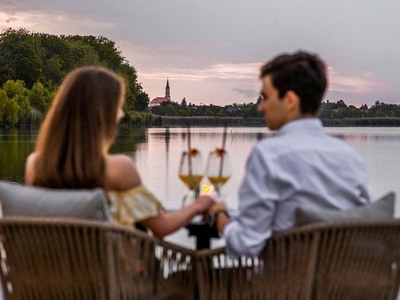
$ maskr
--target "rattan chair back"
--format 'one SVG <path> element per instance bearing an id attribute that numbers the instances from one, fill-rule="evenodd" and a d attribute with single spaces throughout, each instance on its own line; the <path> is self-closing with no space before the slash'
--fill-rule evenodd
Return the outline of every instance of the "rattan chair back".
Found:
<path id="1" fill-rule="evenodd" d="M 107 223 L 67 219 L 15 218 L 2 218 L 0 224 L 1 280 L 5 299 L 171 299 L 186 299 L 186 293 L 194 290 L 194 277 L 186 275 L 192 266 L 193 252 L 153 238 L 142 233 Z"/>
<path id="2" fill-rule="evenodd" d="M 223 249 L 200 251 L 197 255 L 197 264 L 199 299 L 325 299 L 395 299 L 399 288 L 400 262 L 400 220 L 387 221 L 332 223 L 324 223 L 296 228 L 277 234 L 270 239 L 260 257 L 252 258 L 229 259 L 224 253 Z"/>

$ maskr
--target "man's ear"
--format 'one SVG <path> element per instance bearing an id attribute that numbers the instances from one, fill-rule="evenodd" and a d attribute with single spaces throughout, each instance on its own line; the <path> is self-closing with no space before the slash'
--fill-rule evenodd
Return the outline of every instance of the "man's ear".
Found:
<path id="1" fill-rule="evenodd" d="M 293 91 L 290 90 L 286 92 L 285 96 L 285 100 L 287 104 L 288 109 L 292 111 L 300 112 L 301 110 L 300 104 L 300 99 L 298 95 Z"/>

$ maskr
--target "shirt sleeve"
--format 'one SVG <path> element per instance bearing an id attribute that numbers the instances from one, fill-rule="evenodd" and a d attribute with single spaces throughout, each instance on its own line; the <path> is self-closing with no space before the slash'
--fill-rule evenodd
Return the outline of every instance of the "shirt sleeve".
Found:
<path id="1" fill-rule="evenodd" d="M 361 175 L 357 176 L 360 178 L 359 192 L 360 194 L 359 196 L 361 200 L 362 198 L 363 203 L 371 203 L 371 192 L 369 188 L 367 174 L 368 173 L 365 166 L 364 162 L 363 161 L 360 163 L 359 174 Z"/>
<path id="2" fill-rule="evenodd" d="M 272 234 L 272 225 L 276 207 L 276 201 L 280 198 L 273 181 L 269 167 L 258 148 L 254 148 L 248 159 L 246 169 L 245 176 L 239 190 L 239 213 L 237 217 L 224 228 L 223 235 L 226 240 L 226 251 L 229 257 L 249 256 L 253 257 L 258 255 L 264 247 L 267 240 Z"/>
<path id="3" fill-rule="evenodd" d="M 163 208 L 159 201 L 145 186 L 142 185 L 126 191 L 111 191 L 107 193 L 110 201 L 110 205 L 111 215 L 114 221 L 122 225 L 131 226 L 133 223 L 141 221 L 151 217 L 157 216 Z"/>

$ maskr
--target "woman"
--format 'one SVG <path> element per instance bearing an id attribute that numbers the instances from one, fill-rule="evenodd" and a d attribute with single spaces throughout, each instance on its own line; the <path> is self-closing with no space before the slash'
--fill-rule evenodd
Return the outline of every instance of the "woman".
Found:
<path id="1" fill-rule="evenodd" d="M 142 184 L 140 177 L 131 159 L 125 155 L 108 153 L 110 147 L 113 142 L 118 123 L 124 115 L 123 108 L 125 93 L 125 87 L 123 81 L 115 74 L 103 68 L 95 67 L 82 67 L 68 74 L 59 89 L 52 105 L 40 129 L 35 151 L 27 158 L 25 173 L 26 184 L 52 188 L 88 189 L 102 187 L 107 191 L 110 201 L 110 208 L 113 219 L 120 224 L 131 226 L 135 222 L 139 221 L 147 227 L 158 237 L 163 237 L 188 224 L 194 215 L 205 212 L 213 203 L 212 198 L 205 196 L 199 197 L 194 203 L 176 212 L 164 212 L 160 203 Z"/>

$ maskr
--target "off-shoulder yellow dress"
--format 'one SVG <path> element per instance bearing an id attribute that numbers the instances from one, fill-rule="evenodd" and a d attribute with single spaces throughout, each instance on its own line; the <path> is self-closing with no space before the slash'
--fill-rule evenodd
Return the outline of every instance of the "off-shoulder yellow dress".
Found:
<path id="1" fill-rule="evenodd" d="M 112 218 L 116 223 L 127 226 L 131 226 L 133 223 L 141 221 L 151 217 L 157 216 L 163 208 L 159 201 L 145 186 L 141 185 L 140 186 L 124 191 L 109 191 L 108 196 L 110 203 L 110 210 Z"/>

